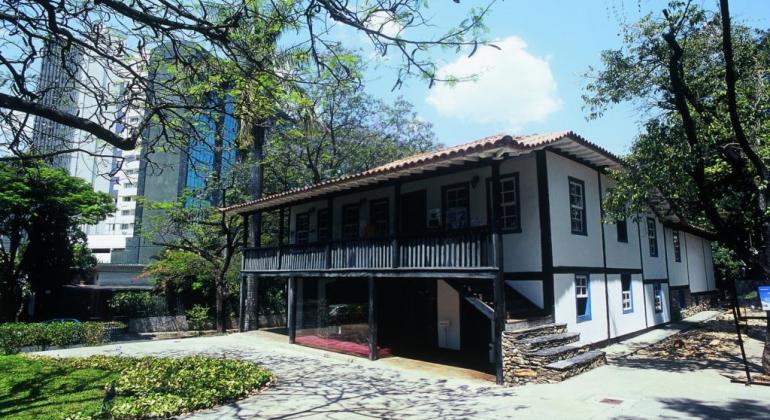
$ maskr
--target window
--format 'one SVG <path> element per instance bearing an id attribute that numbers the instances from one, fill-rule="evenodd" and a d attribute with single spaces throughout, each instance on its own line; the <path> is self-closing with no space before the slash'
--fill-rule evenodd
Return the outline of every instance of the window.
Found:
<path id="1" fill-rule="evenodd" d="M 633 312 L 633 305 L 631 285 L 632 285 L 631 278 L 631 274 L 621 274 L 622 300 L 622 308 L 624 314 L 631 313 Z"/>
<path id="2" fill-rule="evenodd" d="M 360 237 L 359 204 L 345 205 L 342 210 L 342 239 L 356 239 Z"/>
<path id="3" fill-rule="evenodd" d="M 129 216 L 134 214 L 134 210 L 121 210 L 121 216 Z"/>
<path id="4" fill-rule="evenodd" d="M 122 224 L 120 225 L 122 230 L 126 230 L 130 228 L 132 228 L 132 224 Z"/>
<path id="5" fill-rule="evenodd" d="M 654 219 L 647 217 L 647 229 L 649 245 L 649 252 L 651 257 L 658 257 L 658 247 L 657 238 L 656 223 Z"/>
<path id="6" fill-rule="evenodd" d="M 624 217 L 623 219 L 619 220 L 616 222 L 617 228 L 617 241 L 620 242 L 627 243 L 628 241 L 627 221 Z"/>
<path id="7" fill-rule="evenodd" d="M 519 182 L 518 173 L 513 174 L 501 176 L 500 183 L 500 215 L 501 230 L 509 232 L 521 232 L 519 192 Z M 491 209 L 491 182 L 488 186 L 490 201 L 489 205 Z"/>
<path id="8" fill-rule="evenodd" d="M 309 242 L 310 224 L 310 220 L 309 213 L 301 213 L 296 215 L 295 226 L 295 243 L 300 244 L 304 244 Z"/>
<path id="9" fill-rule="evenodd" d="M 672 237 L 675 263 L 676 262 L 681 262 L 681 247 L 680 236 L 679 231 L 674 230 L 672 233 Z"/>
<path id="10" fill-rule="evenodd" d="M 370 218 L 369 223 L 371 227 L 367 230 L 371 231 L 366 233 L 371 236 L 380 237 L 387 236 L 389 232 L 389 204 L 387 199 L 379 199 L 370 201 Z"/>
<path id="11" fill-rule="evenodd" d="M 445 210 L 444 219 L 445 225 L 447 229 L 461 229 L 469 226 L 469 187 L 467 183 L 466 184 L 444 187 L 444 206 Z"/>
<path id="12" fill-rule="evenodd" d="M 322 242 L 331 240 L 330 222 L 329 218 L 330 214 L 329 209 L 320 209 L 317 214 L 317 223 L 318 241 Z"/>
<path id="13" fill-rule="evenodd" d="M 568 178 L 569 186 L 570 216 L 571 230 L 572 234 L 587 235 L 585 200 L 585 185 L 583 181 L 570 177 Z"/>
<path id="14" fill-rule="evenodd" d="M 575 279 L 575 291 L 577 315 L 577 322 L 591 320 L 590 295 L 590 280 L 588 275 L 584 274 L 576 274 Z"/>
<path id="15" fill-rule="evenodd" d="M 134 196 L 123 196 L 122 199 L 123 202 L 128 202 L 132 201 L 133 197 Z"/>
<path id="16" fill-rule="evenodd" d="M 663 301 L 661 283 L 654 283 L 653 285 L 654 305 L 654 309 L 656 313 L 661 313 L 663 310 Z"/>

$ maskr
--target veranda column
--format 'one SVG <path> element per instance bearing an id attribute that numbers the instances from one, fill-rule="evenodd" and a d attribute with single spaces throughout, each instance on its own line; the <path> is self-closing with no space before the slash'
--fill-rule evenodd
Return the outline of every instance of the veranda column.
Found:
<path id="1" fill-rule="evenodd" d="M 497 384 L 502 384 L 504 380 L 503 374 L 502 353 L 502 332 L 504 331 L 506 319 L 505 296 L 503 272 L 503 259 L 502 240 L 500 232 L 500 160 L 493 160 L 491 168 L 492 172 L 491 180 L 492 186 L 491 190 L 492 200 L 490 223 L 494 260 L 494 265 L 497 269 L 493 282 L 494 310 L 494 353 L 496 380 Z"/>
<path id="2" fill-rule="evenodd" d="M 255 330 L 259 328 L 258 310 L 259 311 L 258 293 L 259 279 L 256 275 L 247 273 L 245 283 L 246 288 L 244 308 L 242 319 L 243 329 L 245 331 Z M 261 212 L 258 211 L 244 216 L 244 222 L 246 245 L 248 247 L 258 248 L 261 244 Z"/>
<path id="3" fill-rule="evenodd" d="M 288 314 L 287 319 L 287 325 L 289 340 L 290 344 L 294 344 L 296 337 L 296 319 L 297 297 L 297 278 L 291 276 L 288 280 L 288 306 L 287 310 Z"/>
<path id="4" fill-rule="evenodd" d="M 368 289 L 369 293 L 368 306 L 368 324 L 369 328 L 368 341 L 369 346 L 368 351 L 368 356 L 369 360 L 377 360 L 378 356 L 378 349 L 377 312 L 377 295 L 376 282 L 374 276 L 368 276 Z"/>

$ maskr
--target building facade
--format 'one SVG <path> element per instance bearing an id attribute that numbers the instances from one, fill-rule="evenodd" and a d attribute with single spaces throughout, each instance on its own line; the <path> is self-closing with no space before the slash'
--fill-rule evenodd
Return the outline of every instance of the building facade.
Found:
<path id="1" fill-rule="evenodd" d="M 284 278 L 288 285 L 287 330 L 291 342 L 376 358 L 396 354 L 454 360 L 470 366 L 488 366 L 501 384 L 519 382 L 519 376 L 565 377 L 564 369 L 580 370 L 603 362 L 603 353 L 590 350 L 593 345 L 670 322 L 672 293 L 679 288 L 689 294 L 712 292 L 715 286 L 708 232 L 690 226 L 660 207 L 614 224 L 603 224 L 602 199 L 613 184 L 605 169 L 621 167 L 618 158 L 571 132 L 518 137 L 492 136 L 474 142 L 393 162 L 369 171 L 278 194 L 224 209 L 247 216 L 257 212 L 279 212 L 279 244 L 253 244 L 244 251 L 241 318 L 243 330 L 259 327 L 258 289 Z M 529 333 L 554 346 L 540 355 L 523 351 L 533 357 L 547 357 L 550 364 L 522 370 L 513 354 L 532 344 Z"/>

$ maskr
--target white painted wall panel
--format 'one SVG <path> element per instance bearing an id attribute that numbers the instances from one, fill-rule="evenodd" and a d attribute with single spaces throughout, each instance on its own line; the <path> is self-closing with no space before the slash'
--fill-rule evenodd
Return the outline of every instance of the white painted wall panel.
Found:
<path id="1" fill-rule="evenodd" d="M 641 269 L 637 224 L 632 218 L 628 218 L 626 221 L 628 242 L 622 242 L 618 241 L 618 233 L 617 224 L 605 224 L 604 227 L 607 261 L 607 267 L 614 268 L 628 268 Z M 606 197 L 607 191 L 615 183 L 605 175 L 602 175 L 602 188 L 603 192 L 602 197 Z"/>
<path id="2" fill-rule="evenodd" d="M 604 277 L 600 274 L 590 274 L 591 320 L 577 322 L 577 313 L 574 282 L 575 274 L 555 274 L 554 279 L 555 311 L 555 323 L 567 323 L 568 331 L 579 332 L 581 342 L 595 342 L 607 339 L 607 332 Z"/>
<path id="3" fill-rule="evenodd" d="M 645 279 L 667 279 L 666 262 L 666 255 L 664 243 L 664 236 L 663 225 L 652 215 L 645 215 L 640 220 L 640 227 L 641 245 L 644 275 Z M 647 225 L 647 218 L 651 216 L 654 220 L 655 229 L 657 236 L 658 250 L 657 257 L 651 256 Z"/>
<path id="4" fill-rule="evenodd" d="M 669 284 L 672 286 L 687 286 L 689 281 L 688 276 L 687 259 L 687 255 L 685 243 L 685 232 L 679 231 L 681 261 L 677 262 L 675 259 L 675 253 L 673 240 L 674 230 L 669 228 L 665 228 L 666 235 L 667 253 L 669 272 Z"/>
<path id="5" fill-rule="evenodd" d="M 437 315 L 438 347 L 456 350 L 460 350 L 461 346 L 460 333 L 460 298 L 458 292 L 443 280 L 437 280 Z"/>
<path id="6" fill-rule="evenodd" d="M 548 152 L 547 157 L 548 177 L 552 238 L 553 256 L 554 266 L 565 266 L 598 267 L 603 265 L 603 259 L 600 222 L 600 213 L 597 171 L 561 156 Z M 587 235 L 580 235 L 571 233 L 568 177 L 573 177 L 585 182 L 586 221 Z"/>
<path id="7" fill-rule="evenodd" d="M 645 328 L 645 311 L 643 282 L 640 274 L 632 274 L 631 279 L 632 311 L 628 313 L 623 313 L 622 300 L 622 289 L 621 276 L 618 274 L 611 274 L 607 276 L 608 280 L 608 295 L 610 323 L 610 334 L 613 338 L 634 332 Z"/>
<path id="8" fill-rule="evenodd" d="M 651 327 L 653 326 L 668 322 L 670 321 L 670 311 L 669 290 L 669 286 L 665 283 L 661 283 L 662 303 L 662 312 L 656 312 L 655 310 L 653 288 L 652 284 L 644 284 L 648 325 Z"/>
<path id="9" fill-rule="evenodd" d="M 710 290 L 706 270 L 703 241 L 700 237 L 686 233 L 686 243 L 689 277 L 690 291 L 694 293 L 703 292 Z"/>
<path id="10" fill-rule="evenodd" d="M 541 308 L 544 307 L 543 284 L 542 280 L 517 280 L 515 281 L 506 281 L 506 284 L 525 297 L 531 302 Z"/>
<path id="11" fill-rule="evenodd" d="M 541 252 L 539 202 L 537 180 L 536 159 L 533 155 L 504 161 L 501 165 L 501 175 L 519 173 L 519 191 L 521 223 L 522 228 L 520 233 L 509 233 L 502 235 L 504 251 L 503 259 L 505 272 L 542 271 Z"/>

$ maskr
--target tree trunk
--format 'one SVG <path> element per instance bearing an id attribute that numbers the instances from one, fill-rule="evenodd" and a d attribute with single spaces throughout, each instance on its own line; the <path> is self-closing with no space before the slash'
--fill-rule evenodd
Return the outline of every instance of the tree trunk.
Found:
<path id="1" fill-rule="evenodd" d="M 219 274 L 217 279 L 216 296 L 216 327 L 218 333 L 225 333 L 227 326 L 226 296 L 226 286 L 224 276 L 223 274 Z"/>

